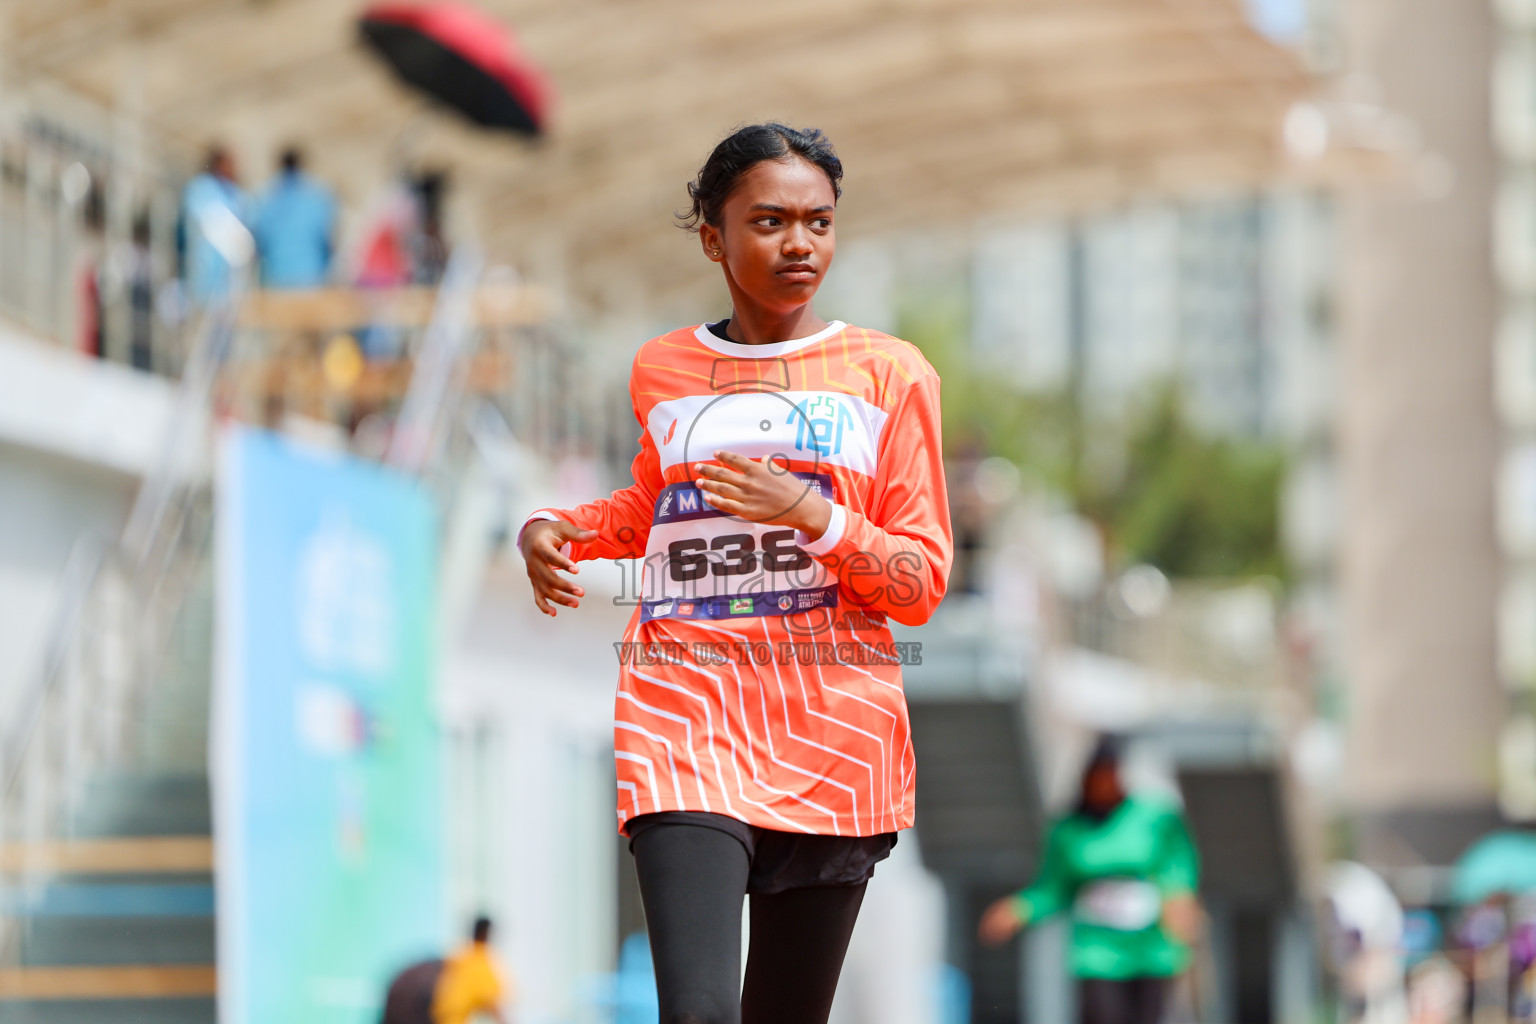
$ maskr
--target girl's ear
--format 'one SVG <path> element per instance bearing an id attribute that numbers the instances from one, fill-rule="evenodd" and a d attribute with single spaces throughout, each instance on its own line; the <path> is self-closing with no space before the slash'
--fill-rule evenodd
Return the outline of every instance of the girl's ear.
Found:
<path id="1" fill-rule="evenodd" d="M 720 262 L 723 258 L 723 241 L 721 233 L 716 227 L 707 223 L 700 224 L 699 235 L 702 247 L 706 257 L 716 262 Z"/>

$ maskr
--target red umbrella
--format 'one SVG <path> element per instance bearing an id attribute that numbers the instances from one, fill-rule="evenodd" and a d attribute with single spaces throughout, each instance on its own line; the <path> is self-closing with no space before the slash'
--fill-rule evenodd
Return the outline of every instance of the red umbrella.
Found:
<path id="1" fill-rule="evenodd" d="M 481 125 L 537 135 L 543 131 L 552 90 L 545 74 L 522 54 L 511 31 L 478 8 L 452 0 L 423 3 L 379 3 L 368 8 L 359 21 L 363 39 L 390 64 L 398 76 Z"/>

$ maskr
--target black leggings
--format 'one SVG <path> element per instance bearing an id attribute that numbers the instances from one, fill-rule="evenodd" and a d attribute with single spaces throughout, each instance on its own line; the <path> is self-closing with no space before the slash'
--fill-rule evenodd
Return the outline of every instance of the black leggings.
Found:
<path id="1" fill-rule="evenodd" d="M 1079 981 L 1079 1013 L 1082 1024 L 1160 1024 L 1169 982 L 1168 978 L 1147 976 L 1120 980 L 1086 978 Z"/>
<path id="2" fill-rule="evenodd" d="M 827 1020 L 844 958 L 866 885 L 820 886 L 751 897 L 750 940 L 745 981 L 741 980 L 741 912 L 750 867 L 747 851 L 737 839 L 718 829 L 687 825 L 669 825 L 639 832 L 632 843 L 655 968 L 662 1024 L 823 1024 Z"/>

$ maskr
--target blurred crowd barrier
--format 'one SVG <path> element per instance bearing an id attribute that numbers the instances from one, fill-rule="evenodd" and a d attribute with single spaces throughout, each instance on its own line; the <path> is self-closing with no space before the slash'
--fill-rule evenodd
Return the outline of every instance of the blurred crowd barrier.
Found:
<path id="1" fill-rule="evenodd" d="M 327 252 L 327 271 L 302 287 L 264 287 L 265 232 L 258 226 L 260 204 L 230 179 L 218 224 L 205 217 L 208 189 L 196 186 L 219 175 L 151 138 L 123 111 L 108 113 L 79 98 L 39 87 L 0 106 L 0 317 L 55 345 L 173 378 L 181 375 L 192 353 L 201 318 L 226 287 L 189 279 L 204 258 L 205 237 L 217 246 L 250 245 L 229 372 L 216 391 L 219 409 L 274 426 L 289 412 L 352 429 L 368 420 L 368 443 L 406 390 L 451 250 L 436 211 L 446 184 L 441 175 L 408 176 L 367 211 L 354 211 L 359 225 L 344 252 Z M 477 277 L 466 387 L 497 402 L 521 441 L 553 456 L 597 442 L 612 445 L 607 382 L 594 388 L 580 357 L 554 326 L 554 304 L 546 294 L 522 285 L 508 267 L 491 267 Z M 244 228 L 245 238 L 212 237 Z M 333 223 L 329 248 L 342 248 Z"/>
<path id="2" fill-rule="evenodd" d="M 173 283 L 176 265 L 178 185 L 184 174 L 179 162 L 124 122 L 72 98 L 39 92 L 26 103 L 0 107 L 0 315 L 49 339 L 99 357 L 167 373 L 179 373 L 186 354 L 186 312 Z"/>

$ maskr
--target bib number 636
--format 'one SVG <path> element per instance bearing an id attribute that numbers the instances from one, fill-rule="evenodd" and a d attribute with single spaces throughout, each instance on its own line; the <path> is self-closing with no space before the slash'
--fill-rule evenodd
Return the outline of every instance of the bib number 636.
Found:
<path id="1" fill-rule="evenodd" d="M 686 538 L 670 543 L 667 548 L 670 579 L 677 582 L 696 582 L 708 575 L 723 577 L 748 575 L 760 569 L 770 572 L 783 572 L 803 570 L 812 564 L 812 558 L 794 543 L 795 531 L 787 529 L 762 533 L 760 551 L 753 534 L 747 533 L 719 535 L 712 539 Z"/>

